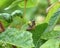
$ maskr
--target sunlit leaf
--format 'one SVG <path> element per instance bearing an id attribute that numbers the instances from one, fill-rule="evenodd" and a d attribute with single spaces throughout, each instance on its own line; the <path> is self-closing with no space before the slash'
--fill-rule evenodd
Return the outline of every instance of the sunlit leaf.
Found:
<path id="1" fill-rule="evenodd" d="M 6 32 L 0 33 L 0 41 L 4 43 L 6 43 L 17 46 L 17 47 L 28 48 L 34 47 L 32 38 L 32 34 L 30 32 L 26 31 L 20 31 L 14 28 L 10 28 L 5 31 Z"/>
<path id="2" fill-rule="evenodd" d="M 0 0 L 0 9 L 3 9 L 10 5 L 14 0 L 10 0 L 12 1 L 8 0 L 1 0 L 3 1 Z"/>
<path id="3" fill-rule="evenodd" d="M 26 22 L 27 21 L 22 18 L 17 16 L 13 18 L 13 21 L 10 25 L 10 27 L 16 28 L 20 29 Z"/>
<path id="4" fill-rule="evenodd" d="M 0 48 L 13 48 L 12 45 L 0 42 Z"/>
<path id="5" fill-rule="evenodd" d="M 45 31 L 45 32 L 49 32 L 52 31 L 60 17 L 60 7 L 59 9 L 60 5 L 59 3 L 57 4 L 55 5 L 57 6 L 53 6 L 50 10 L 46 18 L 45 22 L 48 23 L 48 26 L 46 30 Z M 55 9 L 55 7 L 56 7 L 56 8 Z"/>
<path id="6" fill-rule="evenodd" d="M 49 40 L 43 44 L 40 48 L 59 48 L 60 41 L 57 39 L 51 39 Z"/>
<path id="7" fill-rule="evenodd" d="M 55 39 L 59 38 L 60 40 L 60 31 L 51 31 L 53 32 L 48 32 L 41 36 L 41 38 L 46 40 L 51 39 Z"/>
<path id="8" fill-rule="evenodd" d="M 1 18 L 0 20 L 5 28 L 6 27 L 7 27 L 9 23 L 3 19 Z"/>
<path id="9" fill-rule="evenodd" d="M 31 32 L 33 35 L 33 41 L 35 45 L 36 48 L 40 48 L 39 47 L 44 41 L 40 39 L 40 37 L 44 31 L 47 26 L 47 24 L 45 23 L 43 24 L 38 25 L 34 28 L 36 29 L 31 30 Z"/>
<path id="10" fill-rule="evenodd" d="M 56 31 L 60 31 L 60 25 L 56 25 L 54 29 Z"/>
<path id="11" fill-rule="evenodd" d="M 52 4 L 56 2 L 58 2 L 58 0 L 50 0 L 51 5 Z"/>
<path id="12" fill-rule="evenodd" d="M 53 14 L 60 8 L 60 3 L 58 1 L 57 3 L 53 3 L 55 4 L 50 8 L 45 21 L 46 22 L 48 23 Z"/>
<path id="13" fill-rule="evenodd" d="M 29 8 L 34 7 L 38 5 L 39 0 L 27 0 L 27 4 L 26 7 Z M 24 3 L 25 5 L 24 1 L 18 4 L 21 8 L 24 8 Z"/>

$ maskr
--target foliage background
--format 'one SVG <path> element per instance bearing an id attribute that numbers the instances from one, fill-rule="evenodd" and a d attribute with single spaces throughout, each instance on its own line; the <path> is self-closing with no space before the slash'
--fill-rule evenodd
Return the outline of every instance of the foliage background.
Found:
<path id="1" fill-rule="evenodd" d="M 60 1 L 58 0 L 1 0 L 3 1 L 0 0 L 0 48 L 60 48 Z"/>

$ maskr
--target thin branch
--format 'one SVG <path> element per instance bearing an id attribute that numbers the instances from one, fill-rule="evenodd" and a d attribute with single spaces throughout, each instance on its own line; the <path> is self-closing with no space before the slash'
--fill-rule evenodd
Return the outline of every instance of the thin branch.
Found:
<path id="1" fill-rule="evenodd" d="M 27 0 L 24 0 L 24 16 L 26 16 L 26 10 Z"/>
<path id="2" fill-rule="evenodd" d="M 48 6 L 52 5 L 50 4 L 50 0 L 47 0 L 48 4 Z"/>

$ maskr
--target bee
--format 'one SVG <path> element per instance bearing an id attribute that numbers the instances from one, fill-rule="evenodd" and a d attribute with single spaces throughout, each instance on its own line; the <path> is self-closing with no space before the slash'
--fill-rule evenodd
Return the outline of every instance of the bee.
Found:
<path id="1" fill-rule="evenodd" d="M 29 31 L 35 28 L 35 21 L 31 21 L 31 25 L 29 22 L 28 26 L 27 31 Z"/>

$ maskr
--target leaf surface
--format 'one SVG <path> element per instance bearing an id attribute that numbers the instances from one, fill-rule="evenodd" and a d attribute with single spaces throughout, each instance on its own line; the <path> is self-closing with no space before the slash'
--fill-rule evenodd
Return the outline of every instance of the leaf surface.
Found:
<path id="1" fill-rule="evenodd" d="M 26 31 L 20 31 L 14 28 L 9 28 L 11 29 L 7 29 L 5 32 L 1 33 L 0 34 L 0 41 L 4 43 L 6 43 L 17 46 L 17 47 L 28 48 L 34 47 L 33 43 L 32 34 L 30 32 Z"/>

